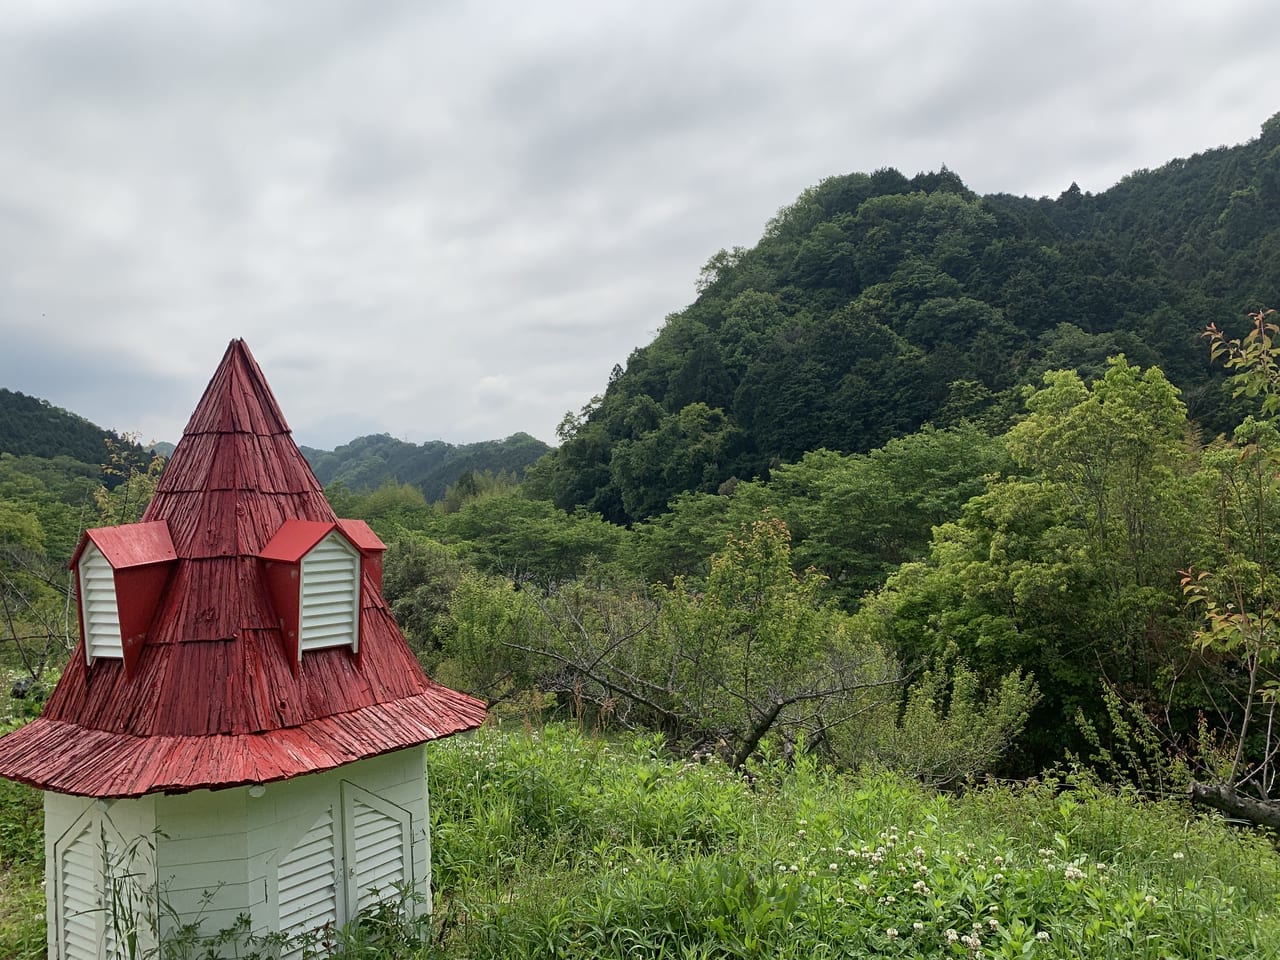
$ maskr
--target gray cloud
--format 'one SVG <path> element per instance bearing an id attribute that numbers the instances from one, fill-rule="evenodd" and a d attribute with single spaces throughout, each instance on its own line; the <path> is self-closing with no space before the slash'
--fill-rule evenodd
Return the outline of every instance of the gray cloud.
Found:
<path id="1" fill-rule="evenodd" d="M 889 8 L 832 2 L 789 8 L 749 1 L 630 7 L 580 2 L 463 4 L 319 2 L 182 5 L 122 0 L 61 0 L 9 14 L 0 25 L 0 311 L 0 384 L 50 399 L 108 426 L 173 440 L 231 336 L 249 340 L 301 442 L 329 447 L 364 432 L 467 442 L 527 431 L 549 441 L 562 414 L 601 390 L 611 369 L 692 299 L 698 268 L 718 248 L 755 242 L 768 218 L 808 186 L 829 175 L 893 165 L 909 174 L 947 164 L 978 191 L 1055 195 L 1072 182 L 1101 191 L 1131 170 L 1252 136 L 1277 107 L 1269 95 L 1270 51 L 1256 39 L 1280 34 L 1280 7 L 1260 0 L 1123 4 L 1086 0 L 1049 5 L 990 0 L 943 8 L 917 0 Z"/>

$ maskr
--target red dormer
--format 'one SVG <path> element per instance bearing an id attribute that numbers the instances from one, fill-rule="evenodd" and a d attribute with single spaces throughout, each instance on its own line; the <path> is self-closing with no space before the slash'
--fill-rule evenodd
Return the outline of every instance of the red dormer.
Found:
<path id="1" fill-rule="evenodd" d="M 165 521 L 155 521 L 85 531 L 69 565 L 75 571 L 79 598 L 79 621 L 85 660 L 89 666 L 102 657 L 123 660 L 127 676 L 132 675 L 165 586 L 175 564 L 177 556 Z"/>
<path id="2" fill-rule="evenodd" d="M 359 615 L 369 595 L 380 590 L 380 553 L 385 547 L 368 526 L 358 521 L 319 522 L 287 519 L 261 552 L 266 583 L 275 609 L 279 616 L 286 654 L 295 665 L 300 663 L 305 652 L 333 647 L 347 647 L 354 655 L 359 653 Z M 355 530 L 367 547 L 363 551 L 348 531 Z M 377 578 L 370 577 L 369 568 L 377 565 Z"/>
<path id="3" fill-rule="evenodd" d="M 342 532 L 361 554 L 362 575 L 368 577 L 374 589 L 380 594 L 382 589 L 382 556 L 387 547 L 365 521 L 356 519 L 339 519 L 337 523 Z"/>

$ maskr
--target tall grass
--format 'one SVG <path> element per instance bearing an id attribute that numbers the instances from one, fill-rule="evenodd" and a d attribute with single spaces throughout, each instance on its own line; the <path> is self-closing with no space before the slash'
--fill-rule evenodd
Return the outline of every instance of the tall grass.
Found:
<path id="1" fill-rule="evenodd" d="M 891 775 L 841 775 L 802 757 L 793 763 L 766 757 L 744 779 L 718 763 L 691 764 L 668 757 L 657 737 L 599 740 L 560 725 L 533 732 L 483 732 L 430 746 L 436 915 L 429 938 L 377 915 L 365 918 L 327 948 L 332 955 L 367 960 L 402 958 L 818 958 L 855 956 L 1033 958 L 1280 958 L 1280 858 L 1266 838 L 1191 812 L 1180 804 L 1143 802 L 1076 776 L 1024 785 L 982 785 L 957 795 L 932 792 Z M 0 901 L 0 957 L 36 958 L 45 955 L 38 793 L 0 782 L 0 857 L 5 885 Z"/>
<path id="2" fill-rule="evenodd" d="M 0 956 L 8 960 L 38 960 L 46 955 L 45 899 L 43 885 L 44 854 L 42 801 L 39 791 L 0 778 Z"/>
<path id="3" fill-rule="evenodd" d="M 828 956 L 1234 958 L 1280 956 L 1280 861 L 1266 840 L 1191 813 L 1181 805 L 1140 803 L 1078 776 L 1020 786 L 980 786 L 960 795 L 935 794 L 888 775 L 857 777 L 836 774 L 804 758 L 791 765 L 766 759 L 745 780 L 717 764 L 684 764 L 665 757 L 656 738 L 596 741 L 562 726 L 531 734 L 484 734 L 431 747 L 438 918 L 448 955 L 474 957 L 824 957 Z"/>

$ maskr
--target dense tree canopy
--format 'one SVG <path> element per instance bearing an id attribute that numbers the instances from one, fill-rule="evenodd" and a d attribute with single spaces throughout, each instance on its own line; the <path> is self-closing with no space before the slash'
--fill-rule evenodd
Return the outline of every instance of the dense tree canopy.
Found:
<path id="1" fill-rule="evenodd" d="M 146 454 L 135 440 L 104 429 L 75 414 L 55 406 L 44 400 L 0 387 L 0 453 L 21 457 L 31 456 L 46 459 L 64 457 L 87 464 L 99 465 L 106 462 L 109 456 L 108 441 L 118 454 L 127 455 L 129 462 L 138 465 L 146 464 Z"/>
<path id="2" fill-rule="evenodd" d="M 508 474 L 519 480 L 527 467 L 549 450 L 547 445 L 525 433 L 517 433 L 505 439 L 458 445 L 436 440 L 418 445 L 396 439 L 386 434 L 360 437 L 331 451 L 303 447 L 302 451 L 320 481 L 326 486 L 337 483 L 353 491 L 368 492 L 390 482 L 413 485 L 428 499 L 434 501 L 442 498 L 450 486 L 478 474 Z"/>
<path id="3" fill-rule="evenodd" d="M 670 316 L 653 342 L 634 351 L 598 401 L 573 419 L 550 463 L 539 468 L 540 492 L 566 510 L 582 505 L 620 523 L 658 516 L 680 493 L 716 491 L 728 479 L 751 480 L 816 448 L 862 454 L 929 422 L 942 426 L 967 417 L 1006 427 L 1020 408 L 1017 390 L 1049 370 L 1073 369 L 1089 380 L 1101 373 L 1107 357 L 1120 353 L 1144 367 L 1159 366 L 1179 389 L 1194 418 L 1214 432 L 1229 429 L 1242 409 L 1228 401 L 1195 336 L 1212 320 L 1280 300 L 1276 250 L 1280 248 L 1280 135 L 1271 121 L 1259 139 L 1135 173 L 1097 196 L 1072 188 L 1054 200 L 975 195 L 949 170 L 907 178 L 893 170 L 833 177 L 806 191 L 770 222 L 757 246 L 714 254 L 700 273 L 697 300 Z M 695 418 L 703 458 L 664 470 L 654 459 L 689 432 Z"/>

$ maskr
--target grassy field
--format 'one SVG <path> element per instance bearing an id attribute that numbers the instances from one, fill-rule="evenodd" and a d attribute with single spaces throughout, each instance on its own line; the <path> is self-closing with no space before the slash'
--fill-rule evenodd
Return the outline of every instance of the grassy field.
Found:
<path id="1" fill-rule="evenodd" d="M 657 738 L 596 739 L 562 725 L 536 731 L 486 732 L 431 745 L 436 912 L 432 928 L 417 931 L 370 917 L 338 951 L 350 957 L 565 958 L 815 958 L 852 956 L 1050 958 L 1247 958 L 1280 956 L 1280 858 L 1267 838 L 1200 816 L 1177 804 L 1143 804 L 1077 777 L 1011 787 L 985 784 L 956 795 L 932 793 L 889 775 L 844 776 L 808 762 L 765 761 L 745 779 L 716 764 L 689 764 L 670 758 Z M 44 937 L 38 800 L 33 792 L 8 784 L 0 788 L 0 857 L 5 865 L 0 913 L 0 957 L 42 958 Z"/>
<path id="2" fill-rule="evenodd" d="M 1192 814 L 1183 806 L 1142 804 L 1079 779 L 1018 786 L 983 785 L 956 796 L 931 793 L 888 775 L 849 777 L 808 762 L 761 764 L 748 782 L 718 765 L 691 765 L 670 760 L 654 738 L 608 743 L 555 726 L 534 735 L 489 733 L 431 748 L 439 918 L 453 957 L 1013 957 L 1235 958 L 1280 956 L 1280 858 L 1265 839 Z"/>

